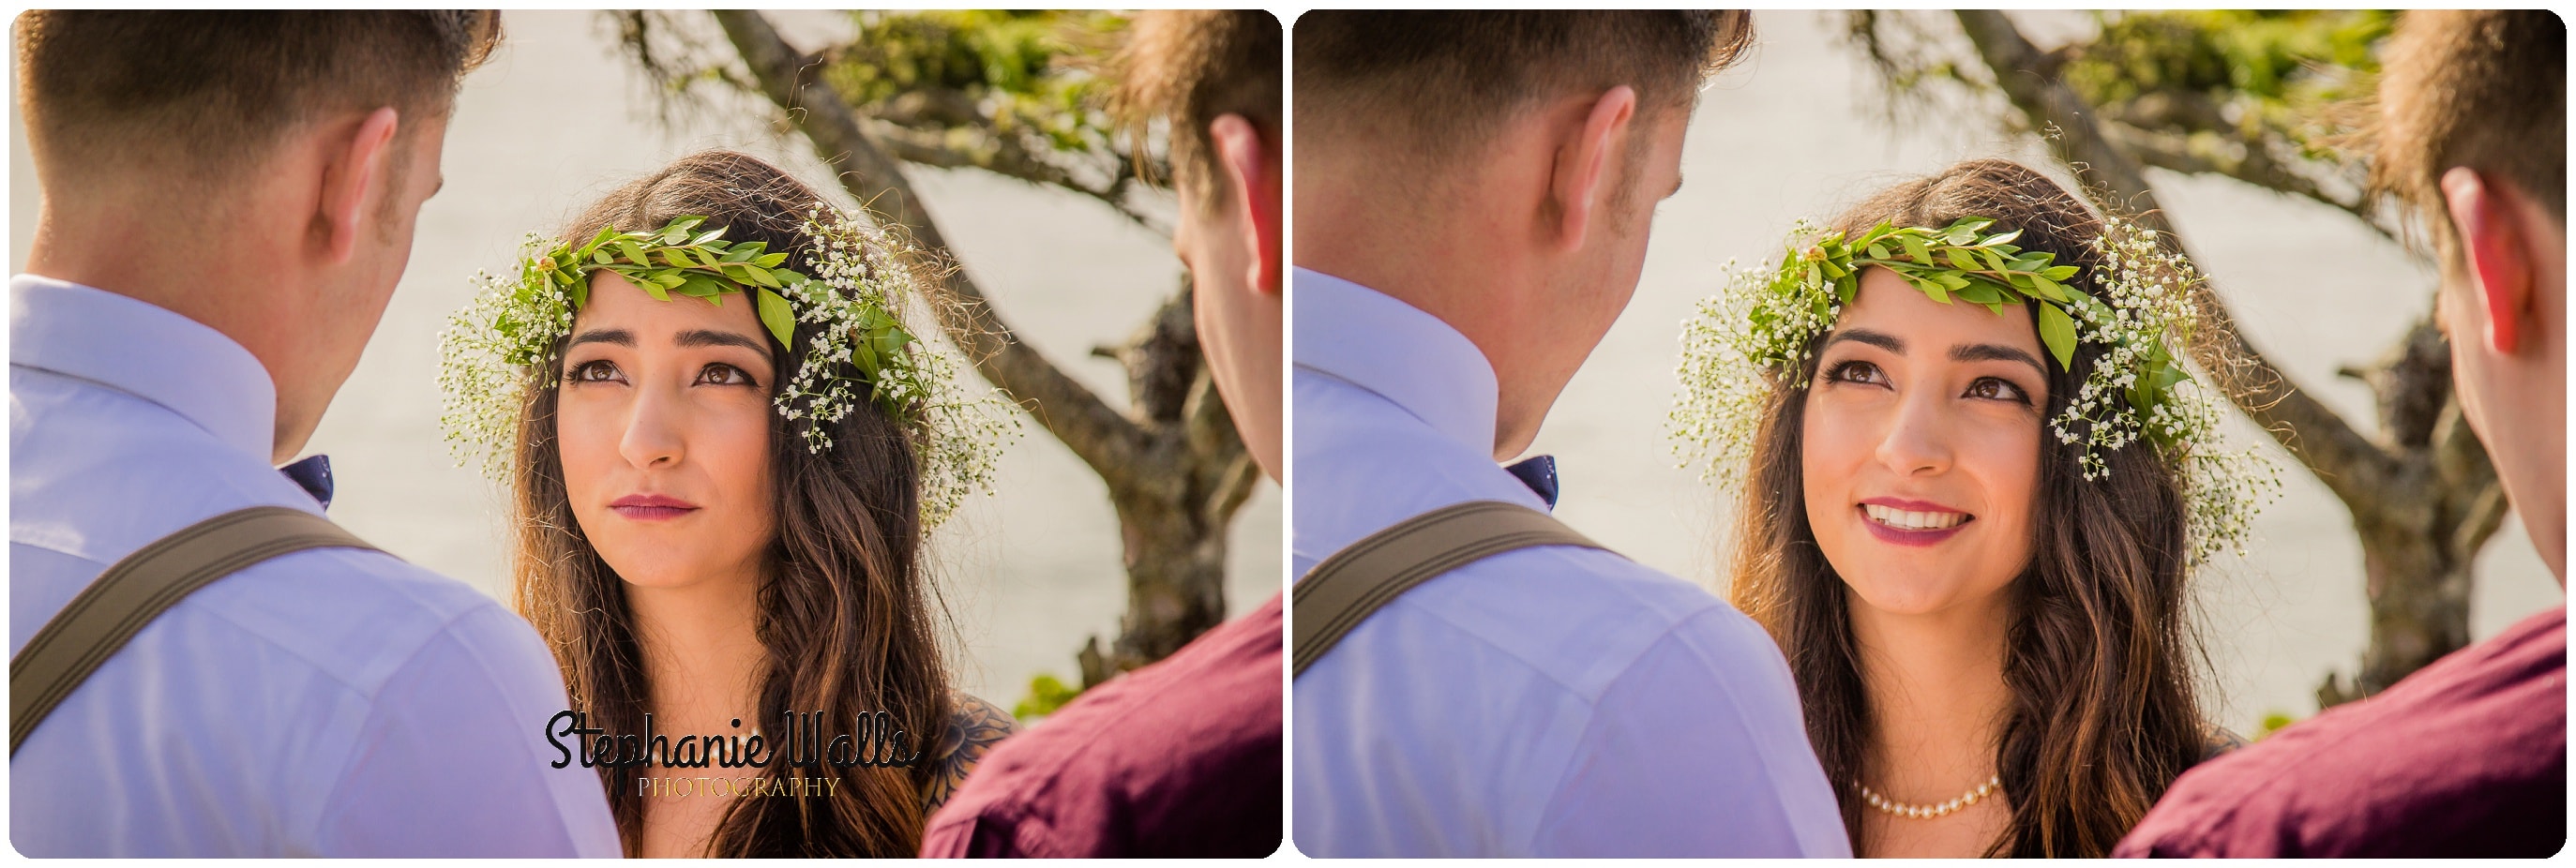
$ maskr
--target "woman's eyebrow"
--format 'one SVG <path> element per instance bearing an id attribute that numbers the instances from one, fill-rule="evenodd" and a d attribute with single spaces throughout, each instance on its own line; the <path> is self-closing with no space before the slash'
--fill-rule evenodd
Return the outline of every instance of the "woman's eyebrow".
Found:
<path id="1" fill-rule="evenodd" d="M 636 346 L 636 342 L 631 332 L 623 329 L 602 329 L 583 332 L 574 338 L 567 346 L 577 346 L 587 343 L 607 343 L 632 348 Z"/>
<path id="2" fill-rule="evenodd" d="M 2017 361 L 2030 366 L 2043 377 L 2047 376 L 2047 368 L 2032 355 L 2020 349 L 2002 345 L 1979 343 L 1975 344 L 1962 344 L 1953 346 L 1949 354 L 1951 360 L 1961 362 L 1990 361 Z"/>
<path id="3" fill-rule="evenodd" d="M 743 335 L 728 331 L 700 329 L 679 332 L 675 337 L 675 345 L 684 348 L 691 348 L 715 346 L 734 346 L 765 353 L 770 349 L 765 343 Z"/>
<path id="4" fill-rule="evenodd" d="M 1906 352 L 1903 341 L 1892 335 L 1886 333 L 1863 328 L 1853 328 L 1835 332 L 1825 345 L 1829 347 L 1834 344 L 1846 341 L 1854 341 L 1870 345 L 1901 355 Z"/>

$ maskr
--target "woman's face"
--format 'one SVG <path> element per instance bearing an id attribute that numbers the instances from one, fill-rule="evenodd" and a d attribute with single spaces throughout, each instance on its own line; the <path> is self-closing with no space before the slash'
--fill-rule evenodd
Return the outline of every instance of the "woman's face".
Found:
<path id="1" fill-rule="evenodd" d="M 1819 354 L 1818 373 L 1805 398 L 1802 463 L 1806 514 L 1822 552 L 1863 605 L 1896 614 L 1927 614 L 1990 603 L 2029 560 L 2047 382 L 2044 355 L 2026 307 L 2007 306 L 2002 317 L 1979 304 L 1935 302 L 1885 268 L 1865 270 L 1855 302 L 1845 307 Z"/>
<path id="2" fill-rule="evenodd" d="M 587 304 L 575 318 L 565 356 L 557 416 L 559 451 L 574 517 L 603 560 L 630 584 L 649 587 L 675 587 L 710 581 L 757 579 L 774 530 L 769 455 L 775 364 L 752 304 L 739 294 L 720 305 L 682 295 L 660 302 L 609 270 L 595 271 Z"/>

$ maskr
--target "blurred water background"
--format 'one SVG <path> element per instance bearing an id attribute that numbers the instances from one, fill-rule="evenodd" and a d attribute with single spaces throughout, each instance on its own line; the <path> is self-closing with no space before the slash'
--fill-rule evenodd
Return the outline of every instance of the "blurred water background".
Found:
<path id="1" fill-rule="evenodd" d="M 1565 493 L 1556 514 L 1601 542 L 1646 563 L 1723 592 L 1717 573 L 1733 510 L 1675 458 L 1662 432 L 1676 381 L 1680 326 L 1697 300 L 1715 292 L 1724 262 L 1773 259 L 1789 223 L 1802 216 L 1821 220 L 1888 184 L 1965 159 L 2000 155 L 2040 167 L 2064 181 L 2036 140 L 1957 120 L 1890 125 L 1861 56 L 1841 45 L 1841 12 L 1764 12 L 1756 14 L 1760 47 L 1749 61 L 1717 77 L 1701 97 L 1683 156 L 1684 189 L 1660 206 L 1640 286 L 1627 310 L 1556 404 L 1531 452 L 1557 455 Z M 2359 429 L 2375 436 L 2378 426 L 2367 386 L 2333 375 L 2338 366 L 2375 360 L 2429 306 L 2437 275 L 2341 211 L 2232 182 L 2150 172 L 2150 183 L 2255 345 Z M 2215 721 L 2251 736 L 2266 713 L 2314 714 L 2314 690 L 2328 671 L 2353 671 L 2368 641 L 2360 545 L 2341 502 L 2240 416 L 2231 415 L 2233 436 L 2261 443 L 2281 466 L 2286 490 L 2257 520 L 2252 556 L 2197 576 L 2202 635 L 2211 661 Z M 2481 639 L 2564 598 L 2512 515 L 2479 560 L 2471 612 L 2473 637 Z M 2015 14 L 2043 50 L 2086 24 L 2081 15 Z"/>
<path id="2" fill-rule="evenodd" d="M 452 461 L 438 429 L 437 332 L 472 295 L 474 271 L 508 269 L 524 231 L 552 231 L 594 198 L 687 153 L 710 147 L 736 148 L 776 162 L 810 185 L 848 201 L 802 138 L 773 134 L 765 105 L 736 101 L 674 130 L 657 120 L 654 97 L 615 52 L 615 32 L 592 12 L 512 11 L 506 17 L 507 40 L 492 61 L 466 78 L 444 146 L 445 189 L 424 207 L 409 268 L 361 362 L 323 420 L 307 452 L 330 454 L 338 482 L 331 516 L 360 536 L 404 558 L 508 599 L 502 489 Z M 1038 672 L 1078 681 L 1073 654 L 1090 635 L 1113 639 L 1126 598 L 1118 524 L 1099 478 L 1030 420 L 1024 437 L 1001 457 L 994 497 L 978 497 L 938 532 L 933 559 L 961 644 L 955 667 L 962 688 L 1009 708 Z M 1114 406 L 1124 409 L 1128 387 L 1118 363 L 1089 356 L 1092 346 L 1122 341 L 1175 290 L 1182 270 L 1166 239 L 1077 196 L 974 171 L 909 168 L 908 173 L 964 264 L 1018 335 Z M 1230 616 L 1248 611 L 1280 590 L 1281 491 L 1266 480 L 1235 519 L 1225 592 Z M 11 93 L 10 265 L 22 269 L 41 200 Z M 846 22 L 830 12 L 772 13 L 787 39 L 809 50 Z"/>

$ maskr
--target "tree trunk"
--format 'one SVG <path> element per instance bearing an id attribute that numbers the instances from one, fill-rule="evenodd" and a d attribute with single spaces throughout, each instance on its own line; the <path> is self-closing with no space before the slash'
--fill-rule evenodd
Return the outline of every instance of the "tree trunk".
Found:
<path id="1" fill-rule="evenodd" d="M 1095 636 L 1078 655 L 1085 688 L 1125 671 L 1159 660 L 1224 619 L 1223 578 L 1228 526 L 1260 477 L 1207 373 L 1194 328 L 1187 285 L 1167 301 L 1127 344 L 1093 351 L 1121 362 L 1130 376 L 1131 410 L 1121 415 L 1026 345 L 1018 342 L 964 267 L 948 269 L 940 287 L 956 304 L 935 306 L 944 332 L 970 357 L 977 372 L 1016 402 L 1103 478 L 1120 521 L 1129 596 L 1119 635 L 1104 654 Z M 945 237 L 912 190 L 899 162 L 865 132 L 850 107 L 815 72 L 819 61 L 790 47 L 760 13 L 736 10 L 712 12 L 760 88 L 827 163 L 841 170 L 837 180 L 857 201 L 868 203 L 882 222 L 902 225 L 925 250 L 946 258 Z"/>
<path id="2" fill-rule="evenodd" d="M 2317 692 L 2321 708 L 2370 695 L 2468 642 L 2468 599 L 2476 556 L 2501 523 L 2504 499 L 2487 456 L 2453 402 L 2448 347 L 2427 314 L 2378 365 L 2343 372 L 2373 386 L 2383 427 L 2379 438 L 2366 437 L 2295 385 L 2233 327 L 2233 316 L 2209 281 L 2195 295 L 2208 328 L 2221 339 L 2193 348 L 2200 364 L 2232 402 L 2296 457 L 2348 507 L 2362 545 L 2371 621 L 2370 643 L 2359 674 L 2349 683 L 2331 672 Z M 2185 249 L 2144 181 L 2143 164 L 2095 122 L 2099 112 L 2057 77 L 2056 64 L 2030 43 L 2001 11 L 1958 10 L 1955 15 L 1999 86 L 2033 129 L 2054 130 L 2046 143 L 2055 157 L 2083 176 L 2086 194 L 2101 206 L 2135 214 L 2177 250 Z"/>

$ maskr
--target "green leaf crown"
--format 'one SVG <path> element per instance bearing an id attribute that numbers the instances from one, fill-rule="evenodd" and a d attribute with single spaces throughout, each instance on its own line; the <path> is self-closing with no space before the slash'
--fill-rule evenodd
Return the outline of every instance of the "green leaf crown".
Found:
<path id="1" fill-rule="evenodd" d="M 2251 516 L 2279 487 L 2277 470 L 2255 450 L 2219 451 L 2219 395 L 2199 385 L 2183 366 L 2198 318 L 2191 292 L 2200 279 L 2187 260 L 2157 244 L 2157 233 L 2114 216 L 2088 244 L 2104 263 L 2091 275 L 2094 294 L 2070 285 L 2083 270 L 2014 244 L 2020 231 L 1991 232 L 1991 218 L 1970 215 L 1941 228 L 1878 225 L 1854 238 L 1798 222 L 1777 268 L 1736 270 L 1723 292 L 1704 300 L 1683 331 L 1682 389 L 1671 415 L 1671 433 L 1686 461 L 1701 461 L 1703 476 L 1724 485 L 1740 483 L 1774 382 L 1799 390 L 1808 384 L 1799 376 L 1811 350 L 1857 295 L 1862 269 L 1883 267 L 1936 302 L 1981 304 L 2001 316 L 2009 307 L 2031 305 L 2040 341 L 2060 369 L 2073 372 L 2079 345 L 2103 347 L 2066 409 L 2047 423 L 2058 442 L 2079 448 L 2078 463 L 2087 482 L 2108 476 L 2104 455 L 2145 439 L 2178 461 L 2191 502 L 2195 562 L 2226 548 L 2242 550 Z"/>
<path id="2" fill-rule="evenodd" d="M 1016 418 L 997 412 L 990 397 L 965 401 L 950 395 L 955 361 L 918 340 L 902 316 L 916 289 L 909 245 L 853 215 L 818 208 L 806 215 L 802 229 L 812 240 L 805 272 L 787 267 L 788 253 L 768 251 L 765 242 L 729 242 L 722 227 L 706 229 L 706 216 L 680 216 L 657 229 L 623 232 L 605 226 L 584 243 L 547 245 L 542 236 L 528 235 L 514 280 L 478 274 L 483 291 L 452 319 L 442 338 L 443 427 L 460 463 L 479 455 L 489 476 L 506 479 L 528 389 L 555 385 L 557 343 L 568 334 L 597 271 L 613 271 L 660 302 L 682 295 L 722 305 L 727 295 L 746 294 L 765 330 L 790 352 L 798 349 L 795 333 L 798 323 L 829 323 L 812 332 L 797 372 L 773 396 L 774 406 L 789 421 L 805 421 L 801 435 L 812 453 L 832 448 L 828 426 L 845 418 L 862 397 L 915 435 L 924 525 L 933 526 L 952 512 L 971 489 L 988 488 L 999 443 L 1016 433 Z"/>

